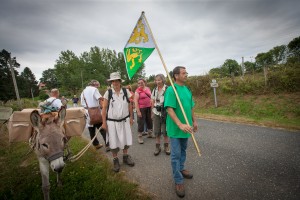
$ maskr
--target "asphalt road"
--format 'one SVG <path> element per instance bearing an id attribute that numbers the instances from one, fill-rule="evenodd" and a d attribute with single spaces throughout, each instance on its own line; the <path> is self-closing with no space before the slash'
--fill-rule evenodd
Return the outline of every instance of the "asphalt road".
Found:
<path id="1" fill-rule="evenodd" d="M 194 135 L 201 150 L 202 156 L 199 157 L 193 143 L 192 139 L 189 140 L 186 165 L 186 168 L 194 174 L 194 178 L 190 180 L 185 180 L 186 195 L 184 199 L 189 199 L 193 200 L 200 199 L 271 199 L 300 199 L 300 132 L 289 132 L 289 131 L 249 125 L 211 121 L 199 119 L 199 131 Z M 138 144 L 137 140 L 136 123 L 133 127 L 133 137 L 134 141 L 132 146 L 129 150 L 136 164 L 133 168 L 122 164 L 122 158 L 120 153 L 121 168 L 130 180 L 137 182 L 143 190 L 151 193 L 155 199 L 161 199 L 168 200 L 179 199 L 175 193 L 173 179 L 171 173 L 170 157 L 163 153 L 157 156 L 153 155 L 155 147 L 155 139 L 144 138 L 144 144 Z M 111 159 L 111 154 L 107 153 L 108 158 Z"/>

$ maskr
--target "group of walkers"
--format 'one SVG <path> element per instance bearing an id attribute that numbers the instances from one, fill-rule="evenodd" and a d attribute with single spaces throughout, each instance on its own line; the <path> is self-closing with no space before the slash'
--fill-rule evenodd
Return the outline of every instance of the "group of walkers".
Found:
<path id="1" fill-rule="evenodd" d="M 102 97 L 99 91 L 100 83 L 96 80 L 92 80 L 89 84 L 82 92 L 80 98 L 81 105 L 86 109 L 88 129 L 91 138 L 94 138 L 97 129 L 99 129 L 105 143 L 105 148 L 106 152 L 111 151 L 113 158 L 113 171 L 119 172 L 120 168 L 120 164 L 118 156 L 120 149 L 123 154 L 123 163 L 133 167 L 135 163 L 128 151 L 132 143 L 132 132 L 131 127 L 134 122 L 134 115 L 133 108 L 134 106 L 137 114 L 138 133 L 137 137 L 139 145 L 144 143 L 143 133 L 147 128 L 148 132 L 147 137 L 151 138 L 155 137 L 155 145 L 154 156 L 159 155 L 162 149 L 161 144 L 161 136 L 163 136 L 163 142 L 164 152 L 168 155 L 170 155 L 173 178 L 174 178 L 176 194 L 180 197 L 185 197 L 185 192 L 183 178 L 190 179 L 194 176 L 185 169 L 184 165 L 186 160 L 186 151 L 189 137 L 196 131 L 198 127 L 193 108 L 195 104 L 193 100 L 191 91 L 185 85 L 187 78 L 187 73 L 185 67 L 178 66 L 174 68 L 172 75 L 174 79 L 174 86 L 177 92 L 188 121 L 190 125 L 186 123 L 185 118 L 175 94 L 173 87 L 166 85 L 165 75 L 159 74 L 155 76 L 156 87 L 151 92 L 150 88 L 146 86 L 146 81 L 143 79 L 138 79 L 138 88 L 133 92 L 130 86 L 125 88 L 122 85 L 123 80 L 118 72 L 111 73 L 110 77 L 107 81 L 110 86 Z M 102 123 L 91 125 L 87 109 L 89 107 L 96 107 L 99 106 L 102 108 Z M 54 101 L 50 98 L 58 98 L 59 94 L 58 89 L 51 90 L 51 97 L 46 101 Z M 96 137 L 92 144 L 97 150 L 103 146 Z M 61 101 L 54 102 L 59 107 L 63 106 Z M 75 107 L 80 99 L 77 99 Z"/>

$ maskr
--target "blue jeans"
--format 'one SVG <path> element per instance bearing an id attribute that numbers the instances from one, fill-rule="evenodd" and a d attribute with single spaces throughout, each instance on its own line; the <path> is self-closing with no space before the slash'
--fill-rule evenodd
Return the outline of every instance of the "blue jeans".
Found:
<path id="1" fill-rule="evenodd" d="M 182 184 L 183 182 L 183 175 L 182 177 L 181 171 L 184 170 L 184 165 L 186 158 L 186 152 L 188 140 L 188 138 L 170 138 L 171 148 L 171 164 L 173 173 L 173 177 L 176 184 Z"/>

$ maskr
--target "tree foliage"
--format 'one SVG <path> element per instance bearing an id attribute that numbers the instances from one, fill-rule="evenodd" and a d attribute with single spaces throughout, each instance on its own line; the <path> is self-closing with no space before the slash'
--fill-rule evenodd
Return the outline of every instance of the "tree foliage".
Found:
<path id="1" fill-rule="evenodd" d="M 125 66 L 124 56 L 122 52 L 117 53 L 115 50 L 105 49 L 101 49 L 95 46 L 90 48 L 89 52 L 83 52 L 80 56 L 76 56 L 75 53 L 69 50 L 61 52 L 55 64 L 54 69 L 49 69 L 43 72 L 42 78 L 39 80 L 44 83 L 45 83 L 48 89 L 59 87 L 63 95 L 70 95 L 75 94 L 82 90 L 92 79 L 98 80 L 102 86 L 108 85 L 107 80 L 112 72 L 120 72 L 122 80 L 125 80 L 124 85 L 134 82 L 136 82 L 138 78 L 145 76 L 144 68 L 145 66 L 143 65 L 131 81 L 129 81 Z"/>
<path id="2" fill-rule="evenodd" d="M 24 98 L 29 98 L 33 96 L 37 96 L 39 93 L 39 92 L 36 79 L 35 76 L 30 69 L 31 68 L 25 67 L 23 71 L 19 77 L 18 78 L 18 85 L 20 93 L 20 96 Z"/>
<path id="3" fill-rule="evenodd" d="M 20 82 L 18 77 L 19 75 L 18 71 L 16 69 L 20 67 L 20 65 L 17 61 L 15 57 L 11 58 L 11 54 L 7 51 L 4 48 L 0 53 L 0 76 L 1 74 L 0 83 L 0 100 L 2 101 L 6 101 L 12 99 L 16 99 L 16 95 L 14 87 L 10 65 L 11 64 L 12 69 L 14 72 L 17 82 L 18 83 L 19 82 L 19 85 L 22 85 L 22 82 Z"/>
<path id="4" fill-rule="evenodd" d="M 288 44 L 289 56 L 288 61 L 292 63 L 300 62 L 300 36 L 296 38 L 295 38 Z"/>

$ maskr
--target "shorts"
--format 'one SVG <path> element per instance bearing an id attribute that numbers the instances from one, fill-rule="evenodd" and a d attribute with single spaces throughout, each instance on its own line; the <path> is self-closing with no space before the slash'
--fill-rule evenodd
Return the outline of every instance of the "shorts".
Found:
<path id="1" fill-rule="evenodd" d="M 161 117 L 158 115 L 154 114 L 153 121 L 154 130 L 153 131 L 156 137 L 159 136 L 164 135 L 162 136 L 167 136 L 166 129 L 166 123 L 164 122 L 162 122 Z"/>

